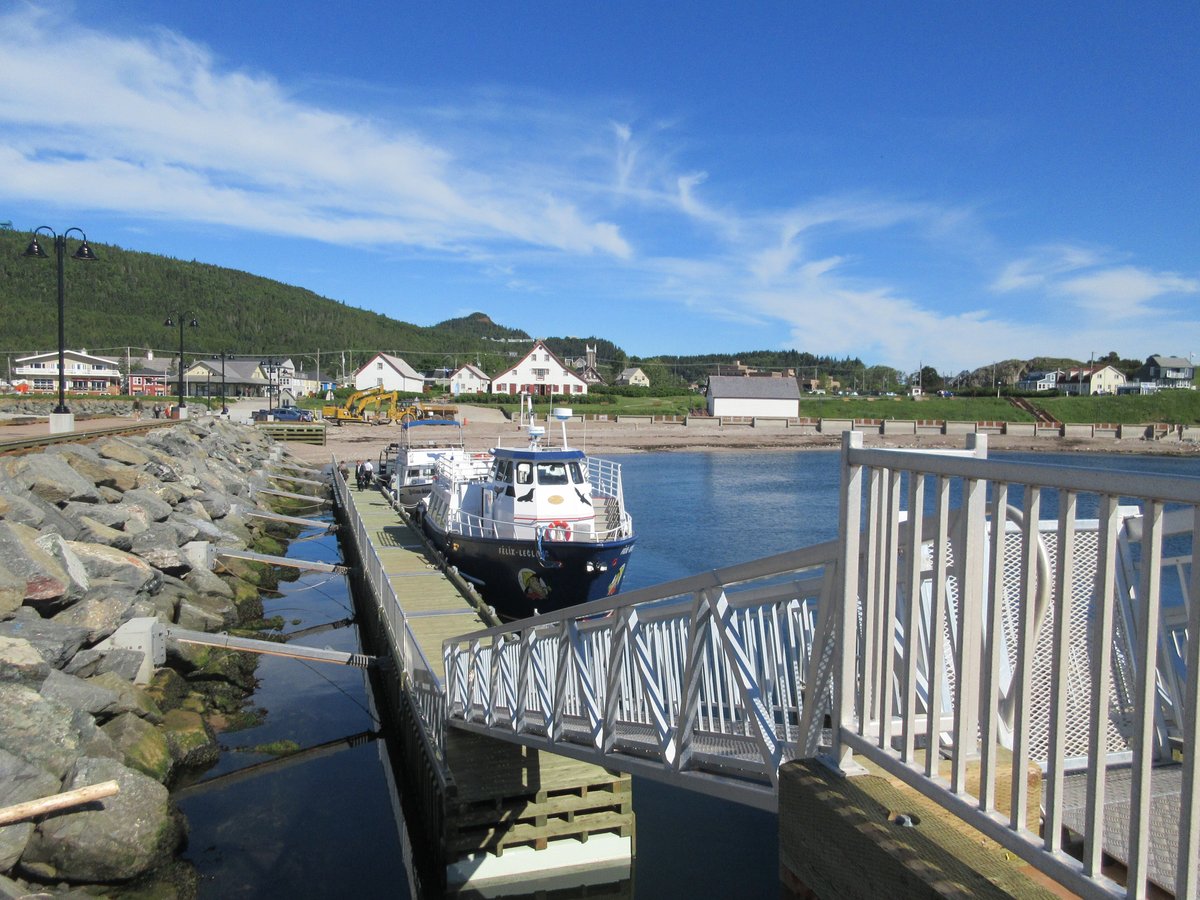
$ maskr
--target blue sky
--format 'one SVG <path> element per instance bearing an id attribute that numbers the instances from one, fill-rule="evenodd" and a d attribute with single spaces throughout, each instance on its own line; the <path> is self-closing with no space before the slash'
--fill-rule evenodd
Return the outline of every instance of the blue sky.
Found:
<path id="1" fill-rule="evenodd" d="M 478 310 L 535 336 L 600 334 L 638 356 L 785 348 L 853 357 L 910 371 L 921 362 L 950 373 L 1013 357 L 1200 353 L 1200 64 L 1200 8 L 1194 3 L 968 3 L 648 2 L 258 3 L 189 0 L 53 3 L 0 0 L 0 217 L 21 228 L 81 226 L 94 241 L 238 268 L 424 326 Z"/>

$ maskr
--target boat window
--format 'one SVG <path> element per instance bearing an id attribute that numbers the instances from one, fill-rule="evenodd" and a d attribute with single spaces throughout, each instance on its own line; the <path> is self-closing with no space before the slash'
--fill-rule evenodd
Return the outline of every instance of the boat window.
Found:
<path id="1" fill-rule="evenodd" d="M 568 483 L 568 479 L 566 466 L 561 462 L 543 462 L 538 464 L 538 483 L 542 485 L 563 485 Z"/>
<path id="2" fill-rule="evenodd" d="M 509 483 L 512 479 L 512 460 L 502 459 L 495 461 L 493 480 L 503 483 Z"/>
<path id="3" fill-rule="evenodd" d="M 572 481 L 577 484 L 584 484 L 586 480 L 580 464 L 575 461 L 568 463 Z"/>
<path id="4" fill-rule="evenodd" d="M 522 462 L 517 464 L 516 469 L 516 484 L 532 484 L 532 468 L 529 462 Z"/>

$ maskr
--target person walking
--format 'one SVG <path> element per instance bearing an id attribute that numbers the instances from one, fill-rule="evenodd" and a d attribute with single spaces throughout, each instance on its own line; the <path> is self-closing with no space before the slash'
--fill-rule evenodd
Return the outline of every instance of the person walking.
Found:
<path id="1" fill-rule="evenodd" d="M 360 460 L 356 468 L 356 486 L 359 491 L 363 490 L 365 478 L 365 460 Z"/>
<path id="2" fill-rule="evenodd" d="M 367 488 L 372 486 L 374 475 L 374 467 L 371 461 L 368 459 L 363 463 L 364 473 L 364 482 Z"/>

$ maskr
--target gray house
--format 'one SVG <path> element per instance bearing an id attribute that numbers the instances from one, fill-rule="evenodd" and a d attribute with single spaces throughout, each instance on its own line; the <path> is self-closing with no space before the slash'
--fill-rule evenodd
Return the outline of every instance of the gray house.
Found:
<path id="1" fill-rule="evenodd" d="M 799 387 L 796 378 L 755 377 L 713 375 L 708 378 L 707 408 L 711 416 L 767 417 L 794 418 L 799 415 Z"/>
<path id="2" fill-rule="evenodd" d="M 1179 388 L 1186 389 L 1194 389 L 1195 366 L 1188 358 L 1154 355 L 1149 357 L 1134 377 L 1139 381 L 1152 383 L 1163 389 Z"/>

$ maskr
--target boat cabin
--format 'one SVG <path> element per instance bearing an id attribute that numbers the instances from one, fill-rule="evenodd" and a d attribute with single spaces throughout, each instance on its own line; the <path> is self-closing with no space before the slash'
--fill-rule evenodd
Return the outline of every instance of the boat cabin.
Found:
<path id="1" fill-rule="evenodd" d="M 490 475 L 489 490 L 485 491 L 483 517 L 497 521 L 498 537 L 525 539 L 536 537 L 536 526 L 541 523 L 549 540 L 571 540 L 573 534 L 589 534 L 593 531 L 594 514 L 585 458 L 581 450 L 554 450 L 497 448 Z"/>

